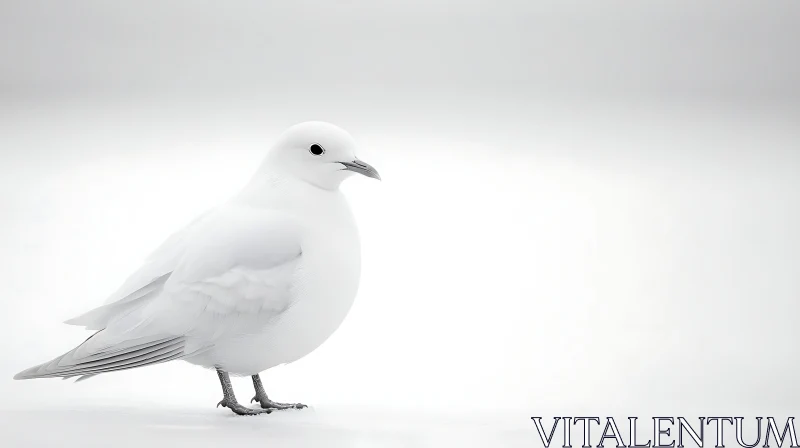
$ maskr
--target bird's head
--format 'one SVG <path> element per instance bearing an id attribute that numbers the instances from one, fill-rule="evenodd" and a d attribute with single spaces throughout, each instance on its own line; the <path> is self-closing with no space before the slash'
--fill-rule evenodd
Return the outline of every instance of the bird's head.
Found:
<path id="1" fill-rule="evenodd" d="M 359 160 L 355 155 L 356 143 L 352 136 L 341 128 L 326 122 L 312 121 L 294 125 L 282 133 L 269 152 L 266 162 L 271 169 L 279 169 L 283 172 L 324 189 L 333 190 L 337 189 L 343 181 L 354 174 L 359 174 L 380 180 L 380 175 L 372 166 Z"/>

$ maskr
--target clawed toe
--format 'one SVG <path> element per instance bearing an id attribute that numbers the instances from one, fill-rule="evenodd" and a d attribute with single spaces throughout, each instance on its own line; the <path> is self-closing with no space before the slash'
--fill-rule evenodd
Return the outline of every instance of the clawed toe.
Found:
<path id="1" fill-rule="evenodd" d="M 260 397 L 257 395 L 251 399 L 251 403 L 257 402 L 261 405 L 262 409 L 279 410 L 298 409 L 304 409 L 309 407 L 305 404 L 299 403 L 281 403 L 275 402 L 267 398 Z"/>
<path id="2" fill-rule="evenodd" d="M 222 406 L 231 409 L 231 411 L 238 415 L 249 415 L 270 414 L 272 411 L 272 409 L 254 409 L 246 407 L 238 403 L 230 403 L 224 399 L 217 404 L 217 407 Z"/>
<path id="3" fill-rule="evenodd" d="M 307 405 L 300 403 L 279 403 L 270 401 L 265 406 L 262 402 L 262 408 L 267 409 L 287 410 L 288 409 L 303 409 L 308 407 Z"/>
<path id="4" fill-rule="evenodd" d="M 252 375 L 253 384 L 255 389 L 256 395 L 252 398 L 251 403 L 258 402 L 262 409 L 278 410 L 299 409 L 307 408 L 309 406 L 299 403 L 280 403 L 272 401 L 267 395 L 265 391 L 259 375 Z"/>

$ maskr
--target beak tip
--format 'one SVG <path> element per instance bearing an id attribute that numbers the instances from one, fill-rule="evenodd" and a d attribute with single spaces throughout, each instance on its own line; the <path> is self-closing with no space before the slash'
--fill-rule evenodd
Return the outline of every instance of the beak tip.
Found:
<path id="1" fill-rule="evenodd" d="M 382 179 L 380 175 L 374 167 L 361 161 L 357 159 L 352 162 L 340 162 L 345 168 L 343 169 L 352 171 L 362 175 L 382 181 Z"/>

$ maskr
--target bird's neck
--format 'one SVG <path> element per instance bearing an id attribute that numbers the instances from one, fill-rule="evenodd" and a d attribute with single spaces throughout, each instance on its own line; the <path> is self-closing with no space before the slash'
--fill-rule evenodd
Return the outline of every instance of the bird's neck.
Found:
<path id="1" fill-rule="evenodd" d="M 236 203 L 243 204 L 254 207 L 260 207 L 297 213 L 307 208 L 314 211 L 319 211 L 333 207 L 343 206 L 347 207 L 345 198 L 340 190 L 327 190 L 291 176 L 280 175 L 269 171 L 262 171 L 256 175 L 232 201 Z"/>

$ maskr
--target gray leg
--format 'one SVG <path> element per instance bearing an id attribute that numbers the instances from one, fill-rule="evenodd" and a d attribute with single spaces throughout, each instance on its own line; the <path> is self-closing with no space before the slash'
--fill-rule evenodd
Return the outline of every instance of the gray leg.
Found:
<path id="1" fill-rule="evenodd" d="M 239 404 L 235 396 L 233 388 L 230 379 L 229 374 L 221 369 L 216 368 L 222 386 L 224 397 L 217 405 L 218 408 L 221 405 L 230 409 L 235 413 L 239 415 L 247 415 L 268 414 L 273 411 L 270 409 L 252 409 Z"/>
<path id="2" fill-rule="evenodd" d="M 259 375 L 257 374 L 252 376 L 253 383 L 256 394 L 251 401 L 251 403 L 256 401 L 260 403 L 262 408 L 267 409 L 275 409 L 279 410 L 292 409 L 302 409 L 307 407 L 306 405 L 298 403 L 293 404 L 279 403 L 273 401 L 269 399 L 265 391 Z"/>

